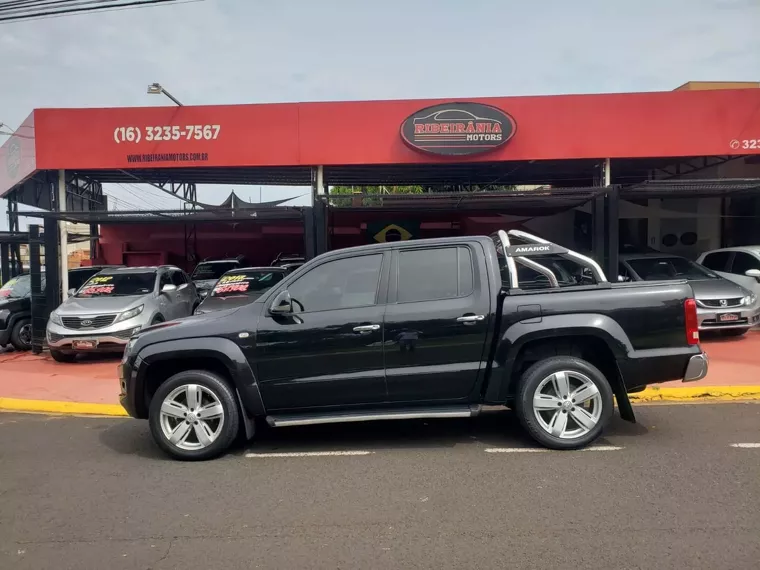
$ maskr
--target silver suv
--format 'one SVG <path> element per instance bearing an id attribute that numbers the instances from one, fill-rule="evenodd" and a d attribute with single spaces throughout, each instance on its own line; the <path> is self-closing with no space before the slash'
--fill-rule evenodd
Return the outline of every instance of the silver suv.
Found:
<path id="1" fill-rule="evenodd" d="M 58 362 L 72 362 L 80 352 L 118 352 L 123 350 L 130 337 L 142 328 L 161 322 L 191 315 L 200 301 L 195 286 L 184 271 L 174 266 L 105 269 L 91 278 L 74 294 L 51 313 L 47 326 L 47 341 L 52 357 Z"/>

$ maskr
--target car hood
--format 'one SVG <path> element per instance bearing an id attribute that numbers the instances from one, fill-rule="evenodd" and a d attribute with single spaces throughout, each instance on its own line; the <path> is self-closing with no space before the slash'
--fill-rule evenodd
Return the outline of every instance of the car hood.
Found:
<path id="1" fill-rule="evenodd" d="M 119 313 L 139 306 L 145 302 L 149 295 L 138 295 L 136 296 L 110 297 L 94 297 L 90 298 L 76 297 L 70 297 L 55 310 L 60 315 L 74 315 L 104 313 Z"/>
<path id="2" fill-rule="evenodd" d="M 30 297 L 14 298 L 2 297 L 0 300 L 0 310 L 4 310 L 17 311 L 30 306 Z"/>
<path id="3" fill-rule="evenodd" d="M 212 289 L 217 280 L 215 279 L 211 279 L 207 280 L 197 280 L 193 281 L 197 289 L 202 290 Z"/>
<path id="4" fill-rule="evenodd" d="M 191 338 L 219 336 L 228 336 L 230 332 L 227 318 L 234 313 L 241 310 L 248 310 L 244 307 L 237 307 L 228 310 L 212 312 L 200 315 L 187 317 L 151 326 L 142 330 L 133 337 L 135 341 L 134 350 L 139 351 L 142 347 L 156 343 Z M 251 324 L 255 326 L 256 318 L 255 313 L 252 313 Z"/>
<path id="5" fill-rule="evenodd" d="M 261 296 L 259 295 L 241 295 L 224 298 L 222 297 L 208 297 L 198 306 L 198 310 L 203 312 L 220 311 L 239 307 L 253 303 Z"/>
<path id="6" fill-rule="evenodd" d="M 744 297 L 751 293 L 739 285 L 723 278 L 718 279 L 692 280 L 688 281 L 693 290 L 696 299 L 723 299 Z"/>

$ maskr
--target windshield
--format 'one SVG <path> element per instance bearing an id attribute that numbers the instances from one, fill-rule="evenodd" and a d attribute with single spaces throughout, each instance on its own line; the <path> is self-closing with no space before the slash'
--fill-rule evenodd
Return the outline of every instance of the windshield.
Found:
<path id="1" fill-rule="evenodd" d="M 211 297 L 225 298 L 236 297 L 248 297 L 252 299 L 256 298 L 269 289 L 275 284 L 282 280 L 284 276 L 284 272 L 262 271 L 235 271 L 222 276 L 215 285 L 211 293 Z"/>
<path id="2" fill-rule="evenodd" d="M 236 261 L 231 261 L 227 262 L 214 262 L 202 263 L 197 266 L 193 272 L 191 278 L 194 280 L 217 280 L 226 273 L 239 267 L 239 263 Z"/>
<path id="3" fill-rule="evenodd" d="M 17 298 L 22 298 L 30 295 L 31 289 L 31 279 L 29 275 L 23 275 L 11 279 L 0 288 L 0 299 Z"/>
<path id="4" fill-rule="evenodd" d="M 647 281 L 681 279 L 692 280 L 717 279 L 717 275 L 703 267 L 687 259 L 678 257 L 648 257 L 628 260 L 628 264 L 642 279 Z"/>
<path id="5" fill-rule="evenodd" d="M 110 297 L 144 295 L 152 292 L 155 286 L 156 272 L 145 272 L 143 273 L 129 273 L 101 275 L 97 275 L 88 280 L 82 288 L 74 295 L 79 298 L 100 297 L 106 296 Z"/>

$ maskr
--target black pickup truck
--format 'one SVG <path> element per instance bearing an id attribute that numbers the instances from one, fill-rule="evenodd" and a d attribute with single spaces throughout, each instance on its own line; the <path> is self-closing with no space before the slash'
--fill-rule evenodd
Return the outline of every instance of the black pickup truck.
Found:
<path id="1" fill-rule="evenodd" d="M 695 300 L 687 282 L 610 284 L 594 260 L 520 231 L 500 232 L 490 237 L 463 237 L 388 243 L 334 251 L 314 258 L 249 306 L 163 323 L 144 330 L 130 340 L 120 367 L 121 403 L 133 418 L 148 419 L 154 440 L 167 454 L 180 459 L 207 459 L 225 451 L 241 430 L 253 438 L 256 417 L 274 427 L 356 421 L 477 416 L 484 405 L 504 405 L 514 409 L 526 431 L 539 443 L 552 449 L 576 449 L 594 441 L 613 415 L 613 394 L 624 419 L 635 421 L 627 395 L 649 384 L 679 379 L 697 381 L 707 374 L 707 356 L 700 350 Z"/>

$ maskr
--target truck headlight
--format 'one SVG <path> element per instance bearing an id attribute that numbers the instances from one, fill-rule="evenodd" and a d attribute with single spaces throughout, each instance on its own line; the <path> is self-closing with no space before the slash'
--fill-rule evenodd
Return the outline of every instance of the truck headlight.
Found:
<path id="1" fill-rule="evenodd" d="M 49 318 L 50 322 L 54 323 L 54 324 L 62 326 L 62 322 L 60 317 L 56 311 L 52 311 L 54 312 L 51 312 Z"/>
<path id="2" fill-rule="evenodd" d="M 140 305 L 140 306 L 121 313 L 122 314 L 118 315 L 114 322 L 119 322 L 123 321 L 128 320 L 137 316 L 143 312 L 144 305 Z"/>

